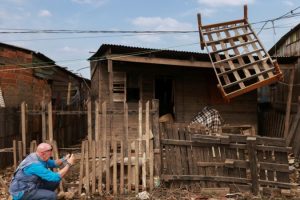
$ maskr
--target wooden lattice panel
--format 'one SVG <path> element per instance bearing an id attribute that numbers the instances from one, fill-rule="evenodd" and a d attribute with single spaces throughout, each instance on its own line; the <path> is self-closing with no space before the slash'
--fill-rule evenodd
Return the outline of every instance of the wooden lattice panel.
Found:
<path id="1" fill-rule="evenodd" d="M 218 80 L 218 87 L 221 91 L 223 97 L 228 100 L 232 98 L 277 81 L 282 78 L 282 74 L 276 61 L 272 60 L 248 22 L 246 13 L 244 19 L 221 23 L 202 26 L 201 21 L 201 17 L 198 13 L 198 20 L 200 39 L 202 50 L 205 46 L 208 52 L 215 72 Z"/>

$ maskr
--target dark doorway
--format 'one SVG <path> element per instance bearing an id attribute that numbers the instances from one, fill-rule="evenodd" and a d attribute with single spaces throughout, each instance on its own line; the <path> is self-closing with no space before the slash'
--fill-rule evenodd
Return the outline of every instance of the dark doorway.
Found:
<path id="1" fill-rule="evenodd" d="M 161 116 L 169 113 L 170 114 L 174 117 L 173 109 L 174 103 L 173 84 L 173 79 L 166 77 L 160 77 L 155 80 L 155 98 L 158 99 L 159 99 L 159 116 Z"/>

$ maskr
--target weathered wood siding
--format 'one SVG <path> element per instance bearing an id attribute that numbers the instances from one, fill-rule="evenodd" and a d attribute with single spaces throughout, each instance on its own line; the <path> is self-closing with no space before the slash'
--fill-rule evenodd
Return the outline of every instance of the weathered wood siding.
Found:
<path id="1" fill-rule="evenodd" d="M 155 79 L 161 77 L 167 77 L 173 80 L 174 103 L 175 117 L 175 122 L 190 122 L 194 116 L 206 106 L 208 105 L 212 106 L 218 110 L 223 118 L 225 123 L 234 124 L 249 124 L 256 127 L 257 121 L 257 94 L 255 90 L 234 99 L 229 103 L 225 102 L 221 96 L 217 88 L 217 81 L 213 69 L 178 67 L 162 65 L 139 64 L 127 63 L 122 65 L 115 62 L 113 64 L 113 71 L 119 71 L 126 72 L 128 77 L 134 75 L 139 80 L 140 96 L 141 102 L 151 101 L 155 96 Z M 107 66 L 101 65 L 100 70 L 101 70 L 100 77 L 101 87 L 100 96 L 101 102 L 105 101 L 109 102 L 108 87 L 109 82 L 108 77 Z M 117 122 L 123 122 L 124 118 L 123 114 L 115 114 L 107 117 L 108 121 L 107 126 L 115 130 L 114 134 L 121 136 L 124 130 L 122 126 Z M 129 127 L 135 127 L 138 120 L 137 113 L 132 112 L 129 116 Z M 124 104 L 116 101 L 111 109 L 123 111 Z M 137 110 L 138 106 L 138 102 L 128 102 L 128 110 Z M 133 129 L 129 131 L 130 137 L 134 138 L 137 134 L 137 130 Z M 98 79 L 92 79 L 93 82 Z"/>

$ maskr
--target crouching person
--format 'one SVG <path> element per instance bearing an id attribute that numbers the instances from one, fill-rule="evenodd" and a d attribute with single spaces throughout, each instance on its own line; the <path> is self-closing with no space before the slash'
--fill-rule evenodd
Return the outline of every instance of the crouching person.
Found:
<path id="1" fill-rule="evenodd" d="M 61 180 L 69 170 L 72 165 L 73 165 L 75 160 L 73 154 L 71 155 L 69 154 L 61 159 L 53 160 L 49 158 L 52 156 L 52 146 L 46 143 L 42 143 L 37 146 L 36 152 L 32 153 L 25 158 L 20 164 L 14 173 L 10 186 L 9 191 L 13 198 L 13 200 L 53 200 L 57 199 L 57 196 L 54 190 L 58 187 Z M 63 164 L 66 165 L 58 172 L 53 172 L 48 168 L 56 168 Z"/>

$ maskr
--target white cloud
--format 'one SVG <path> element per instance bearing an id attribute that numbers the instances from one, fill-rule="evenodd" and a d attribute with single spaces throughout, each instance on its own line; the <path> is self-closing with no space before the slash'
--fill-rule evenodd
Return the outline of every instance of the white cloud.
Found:
<path id="1" fill-rule="evenodd" d="M 48 10 L 40 10 L 38 14 L 39 16 L 44 17 L 48 17 L 52 16 L 51 12 Z"/>
<path id="2" fill-rule="evenodd" d="M 80 50 L 76 48 L 68 47 L 70 46 L 66 46 L 61 49 L 60 50 L 60 51 L 70 53 L 79 52 Z"/>
<path id="3" fill-rule="evenodd" d="M 293 5 L 294 7 L 294 2 L 288 0 L 283 2 L 284 3 L 287 5 L 292 7 Z"/>
<path id="4" fill-rule="evenodd" d="M 202 4 L 212 7 L 229 6 L 238 6 L 246 4 L 250 4 L 254 3 L 255 0 L 198 0 L 199 5 L 200 4 Z"/>
<path id="5" fill-rule="evenodd" d="M 145 28 L 149 30 L 154 30 L 158 31 L 158 30 L 162 31 L 175 30 L 193 30 L 192 27 L 192 25 L 188 23 L 182 23 L 172 18 L 151 17 L 137 17 L 139 18 L 135 18 L 132 22 L 135 26 L 142 28 Z"/>
<path id="6" fill-rule="evenodd" d="M 94 4 L 95 6 L 99 6 L 104 4 L 108 1 L 106 0 L 71 0 L 74 2 L 80 4 Z"/>
<path id="7" fill-rule="evenodd" d="M 195 30 L 195 28 L 189 23 L 180 22 L 175 19 L 171 18 L 151 17 L 139 17 L 134 19 L 133 19 L 131 23 L 139 29 L 153 31 L 188 31 Z M 146 44 L 151 44 L 165 42 L 163 41 L 173 39 L 179 37 L 177 34 L 166 34 L 168 35 L 162 34 L 142 34 L 144 35 L 139 35 L 137 36 L 137 40 L 141 41 Z M 188 39 L 189 37 L 188 33 L 186 38 L 184 36 L 180 34 L 181 39 L 183 39 L 183 37 L 186 42 L 187 37 Z"/>

